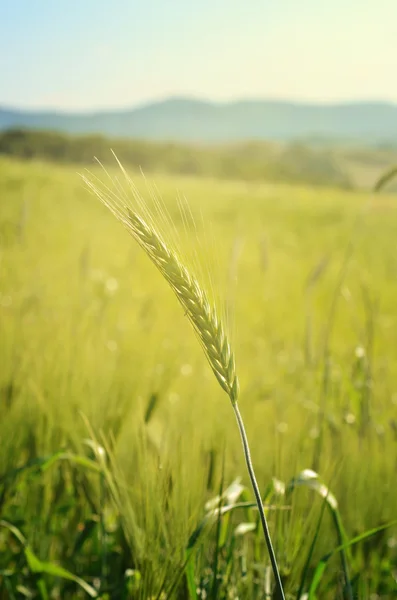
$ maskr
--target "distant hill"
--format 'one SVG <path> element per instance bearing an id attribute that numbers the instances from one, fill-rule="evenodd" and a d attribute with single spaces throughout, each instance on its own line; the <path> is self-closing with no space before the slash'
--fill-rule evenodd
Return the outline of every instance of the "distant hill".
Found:
<path id="1" fill-rule="evenodd" d="M 292 103 L 282 101 L 250 100 L 226 103 L 217 103 L 181 98 L 172 98 L 126 110 L 91 113 L 31 112 L 0 107 L 0 130 L 18 127 L 57 131 L 72 134 L 100 134 L 110 136 L 148 140 L 196 143 L 235 142 L 246 140 L 270 140 L 281 141 L 314 140 L 371 144 L 397 144 L 397 105 L 378 102 L 361 102 L 327 105 Z"/>

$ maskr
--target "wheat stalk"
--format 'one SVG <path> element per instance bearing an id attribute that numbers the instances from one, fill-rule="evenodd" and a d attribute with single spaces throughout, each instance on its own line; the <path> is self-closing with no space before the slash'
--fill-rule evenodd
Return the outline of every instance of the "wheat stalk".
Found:
<path id="1" fill-rule="evenodd" d="M 247 467 L 257 503 L 266 542 L 280 600 L 285 600 L 282 584 L 258 485 L 255 475 L 244 425 L 238 406 L 239 387 L 234 358 L 222 321 L 217 315 L 216 308 L 212 306 L 205 291 L 196 279 L 181 261 L 178 251 L 164 241 L 144 203 L 116 156 L 117 161 L 129 183 L 138 206 L 145 216 L 140 215 L 132 206 L 122 187 L 116 186 L 116 193 L 91 174 L 91 178 L 82 175 L 82 178 L 88 187 L 117 217 L 150 258 L 173 290 L 191 323 L 213 372 L 222 388 L 228 395 L 232 404 L 240 433 Z M 100 186 L 93 183 L 96 178 Z M 113 184 L 118 182 L 113 178 Z"/>

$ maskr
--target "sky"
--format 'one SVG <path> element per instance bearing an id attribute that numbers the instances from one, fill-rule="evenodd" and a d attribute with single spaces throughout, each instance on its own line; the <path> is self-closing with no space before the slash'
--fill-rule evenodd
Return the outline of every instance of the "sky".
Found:
<path id="1" fill-rule="evenodd" d="M 331 102 L 365 100 L 397 101 L 397 0 L 230 0 L 0 0 L 0 106 L 34 109 L 53 109 L 65 111 L 86 111 L 134 106 L 172 96 L 184 96 L 219 101 L 248 98 L 277 99 L 312 102 Z"/>

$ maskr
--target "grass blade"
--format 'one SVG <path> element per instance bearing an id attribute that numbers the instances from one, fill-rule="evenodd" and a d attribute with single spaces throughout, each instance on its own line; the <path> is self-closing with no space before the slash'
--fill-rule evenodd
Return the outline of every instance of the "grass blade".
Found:
<path id="1" fill-rule="evenodd" d="M 311 584 L 309 592 L 309 600 L 314 600 L 315 596 L 314 595 L 319 585 L 326 568 L 328 562 L 335 554 L 345 550 L 350 547 L 384 530 L 397 525 L 397 519 L 386 524 L 369 530 L 355 537 L 346 543 L 337 547 L 323 557 L 317 566 Z"/>

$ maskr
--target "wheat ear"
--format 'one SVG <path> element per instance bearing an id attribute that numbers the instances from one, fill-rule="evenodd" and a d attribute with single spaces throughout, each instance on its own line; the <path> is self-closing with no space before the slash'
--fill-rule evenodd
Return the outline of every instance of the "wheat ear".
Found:
<path id="1" fill-rule="evenodd" d="M 131 207 L 123 189 L 119 186 L 114 191 L 98 180 L 100 186 L 96 185 L 92 179 L 82 176 L 87 186 L 122 223 L 146 253 L 173 290 L 191 323 L 209 363 L 219 383 L 231 400 L 242 441 L 248 471 L 254 492 L 276 583 L 279 600 L 285 600 L 282 584 L 257 481 L 255 475 L 244 425 L 237 403 L 239 390 L 234 358 L 222 321 L 218 318 L 216 310 L 210 303 L 207 295 L 197 280 L 181 261 L 177 251 L 172 248 L 162 238 L 136 189 L 119 162 L 119 164 L 128 181 L 138 205 L 146 216 L 146 219 Z"/>
<path id="2" fill-rule="evenodd" d="M 238 393 L 238 381 L 235 371 L 235 361 L 221 321 L 217 317 L 209 302 L 206 294 L 201 288 L 195 277 L 191 276 L 187 269 L 180 261 L 176 253 L 168 248 L 158 233 L 139 216 L 128 209 L 129 228 L 131 233 L 148 255 L 169 284 L 181 304 L 195 331 L 210 365 L 219 383 L 229 396 L 233 403 L 237 401 Z"/>

